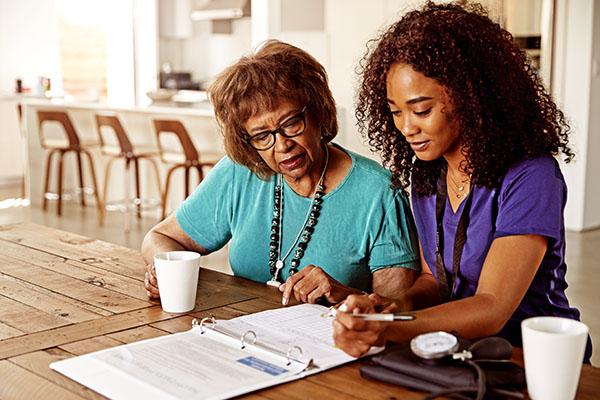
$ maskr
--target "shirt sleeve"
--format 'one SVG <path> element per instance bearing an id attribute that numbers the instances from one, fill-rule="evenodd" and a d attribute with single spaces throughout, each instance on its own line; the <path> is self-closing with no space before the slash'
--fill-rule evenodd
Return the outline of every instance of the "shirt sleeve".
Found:
<path id="1" fill-rule="evenodd" d="M 391 267 L 399 267 L 420 270 L 417 235 L 414 220 L 412 215 L 407 197 L 397 190 L 386 208 L 371 252 L 369 263 L 369 267 L 372 273 L 380 269 Z"/>
<path id="2" fill-rule="evenodd" d="M 220 249 L 231 239 L 232 203 L 231 199 L 233 182 L 235 171 L 235 166 L 229 158 L 225 157 L 214 166 L 195 190 L 176 210 L 176 220 L 186 234 L 199 245 L 210 252 Z"/>
<path id="3" fill-rule="evenodd" d="M 535 234 L 558 240 L 562 234 L 563 214 L 566 197 L 566 185 L 557 163 L 552 157 L 524 162 L 509 172 L 502 185 L 498 203 L 498 215 L 496 221 L 496 238 L 505 236 Z"/>

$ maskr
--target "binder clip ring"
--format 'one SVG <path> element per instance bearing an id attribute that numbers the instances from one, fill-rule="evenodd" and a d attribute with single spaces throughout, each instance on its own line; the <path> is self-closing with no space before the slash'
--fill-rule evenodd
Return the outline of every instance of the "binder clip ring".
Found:
<path id="1" fill-rule="evenodd" d="M 212 317 L 206 317 L 201 320 L 199 324 L 195 318 L 192 322 L 192 325 L 195 326 L 199 325 L 200 327 L 201 334 L 205 333 L 205 328 L 212 328 L 216 325 L 216 321 L 214 317 L 210 316 Z"/>
<path id="2" fill-rule="evenodd" d="M 255 332 L 251 330 L 248 330 L 242 334 L 240 339 L 241 343 L 241 347 L 243 350 L 246 346 L 246 344 L 247 336 L 251 336 L 251 344 L 255 344 L 256 342 L 257 336 Z"/>
<path id="3" fill-rule="evenodd" d="M 289 348 L 288 349 L 286 353 L 287 363 L 288 367 L 291 363 L 292 359 L 294 359 L 293 354 L 295 352 L 298 354 L 296 359 L 301 359 L 303 355 L 303 352 L 301 347 L 297 346 L 293 346 Z"/>

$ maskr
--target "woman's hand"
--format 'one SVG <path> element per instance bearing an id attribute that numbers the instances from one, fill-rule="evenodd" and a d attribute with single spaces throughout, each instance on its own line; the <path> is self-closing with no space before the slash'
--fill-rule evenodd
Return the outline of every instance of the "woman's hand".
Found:
<path id="1" fill-rule="evenodd" d="M 144 281 L 144 285 L 146 289 L 147 296 L 151 299 L 157 299 L 161 297 L 159 292 L 155 269 L 153 265 L 147 263 L 146 268 L 145 277 Z"/>
<path id="2" fill-rule="evenodd" d="M 278 288 L 283 293 L 282 298 L 282 305 L 288 305 L 291 294 L 299 301 L 306 303 L 316 303 L 319 298 L 324 297 L 329 303 L 333 304 L 338 303 L 343 300 L 349 295 L 353 293 L 360 293 L 360 291 L 346 287 L 327 274 L 321 267 L 310 265 L 298 272 L 290 276 L 285 283 Z"/>
<path id="3" fill-rule="evenodd" d="M 360 296 L 352 295 L 348 297 L 344 303 L 340 306 L 333 322 L 334 334 L 334 341 L 337 347 L 354 357 L 359 357 L 365 354 L 373 346 L 384 346 L 386 341 L 385 334 L 386 329 L 390 324 L 386 322 L 366 321 L 362 319 L 353 317 L 353 313 L 391 312 L 399 307 L 395 303 L 375 294 Z"/>

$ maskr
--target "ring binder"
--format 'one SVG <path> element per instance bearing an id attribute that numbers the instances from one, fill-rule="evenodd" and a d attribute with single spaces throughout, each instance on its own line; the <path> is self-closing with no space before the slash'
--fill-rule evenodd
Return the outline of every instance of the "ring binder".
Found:
<path id="1" fill-rule="evenodd" d="M 245 349 L 248 345 L 252 345 L 263 350 L 285 358 L 288 366 L 293 362 L 299 363 L 305 366 L 305 369 L 313 368 L 316 367 L 312 358 L 306 360 L 302 360 L 303 355 L 303 351 L 301 347 L 296 345 L 288 348 L 284 354 L 284 352 L 265 343 L 261 343 L 257 341 L 258 337 L 256 333 L 252 330 L 246 330 L 239 338 L 241 345 L 241 349 Z M 204 334 L 207 329 L 227 336 L 231 338 L 237 338 L 236 335 L 226 330 L 218 328 L 216 319 L 212 316 L 202 318 L 199 324 L 196 318 L 192 320 L 192 328 L 199 327 L 200 331 L 200 334 Z M 247 342 L 247 336 L 252 335 L 252 342 Z M 294 355 L 294 351 L 298 354 Z"/>
<path id="2" fill-rule="evenodd" d="M 302 348 L 301 347 L 296 345 L 289 348 L 288 349 L 286 353 L 286 357 L 288 361 L 288 364 L 286 365 L 290 365 L 291 363 L 291 353 L 295 350 L 297 350 L 299 353 L 299 358 L 302 358 L 303 354 Z M 309 364 L 312 363 L 312 360 L 309 360 Z"/>
<path id="3" fill-rule="evenodd" d="M 248 330 L 241 335 L 241 347 L 243 350 L 246 346 L 245 345 L 246 336 L 251 335 L 252 335 L 252 344 L 256 344 L 256 342 L 257 336 L 255 332 L 251 330 Z"/>

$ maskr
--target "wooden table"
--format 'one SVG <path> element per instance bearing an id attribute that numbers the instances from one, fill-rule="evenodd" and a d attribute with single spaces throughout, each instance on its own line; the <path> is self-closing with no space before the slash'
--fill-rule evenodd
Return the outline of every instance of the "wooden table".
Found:
<path id="1" fill-rule="evenodd" d="M 143 286 L 144 263 L 139 252 L 112 244 L 33 224 L 0 225 L 0 399 L 58 398 L 63 399 L 98 399 L 104 397 L 48 368 L 50 362 L 122 344 L 190 329 L 192 318 L 210 315 L 225 319 L 280 306 L 280 293 L 264 285 L 207 270 L 201 270 L 196 309 L 187 315 L 164 313 L 158 303 L 148 301 Z M 424 394 L 395 386 L 363 379 L 359 375 L 359 361 L 306 378 L 260 391 L 243 397 L 251 399 L 315 399 L 320 398 L 377 399 L 420 399 Z M 583 366 L 577 399 L 596 399 L 600 390 L 600 369 Z"/>

